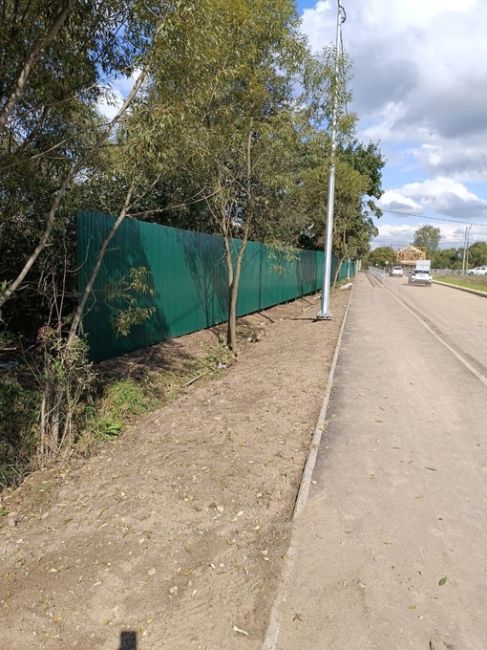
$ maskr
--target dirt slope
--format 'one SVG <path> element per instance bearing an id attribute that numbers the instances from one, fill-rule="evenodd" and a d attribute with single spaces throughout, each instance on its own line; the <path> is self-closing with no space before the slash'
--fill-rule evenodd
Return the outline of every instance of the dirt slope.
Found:
<path id="1" fill-rule="evenodd" d="M 318 305 L 307 298 L 266 312 L 266 336 L 247 350 L 236 365 L 219 379 L 191 386 L 175 403 L 138 419 L 127 434 L 80 467 L 60 473 L 37 473 L 5 504 L 12 514 L 0 521 L 0 648 L 21 650 L 82 648 L 99 649 L 231 649 L 260 647 L 288 539 L 290 517 L 307 450 L 321 402 L 329 366 L 349 291 L 338 291 L 333 298 L 334 321 L 312 323 Z"/>

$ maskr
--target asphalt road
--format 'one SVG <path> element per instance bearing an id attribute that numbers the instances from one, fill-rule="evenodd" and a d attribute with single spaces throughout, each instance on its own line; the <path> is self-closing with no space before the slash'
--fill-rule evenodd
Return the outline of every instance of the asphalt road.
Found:
<path id="1" fill-rule="evenodd" d="M 407 278 L 397 278 L 385 277 L 385 288 L 391 291 L 404 302 L 420 313 L 421 317 L 427 320 L 429 324 L 434 326 L 444 339 L 452 345 L 487 377 L 487 299 L 477 295 L 435 284 L 430 287 L 408 285 Z"/>
<path id="2" fill-rule="evenodd" d="M 328 424 L 319 451 L 310 498 L 295 526 L 292 547 L 295 558 L 290 579 L 281 592 L 285 599 L 278 613 L 278 634 L 267 641 L 267 649 L 292 650 L 483 650 L 487 649 L 487 384 L 481 380 L 487 364 L 486 348 L 487 299 L 438 286 L 430 288 L 409 287 L 400 279 L 387 278 L 384 289 L 372 285 L 362 273 L 355 284 L 328 415 Z"/>

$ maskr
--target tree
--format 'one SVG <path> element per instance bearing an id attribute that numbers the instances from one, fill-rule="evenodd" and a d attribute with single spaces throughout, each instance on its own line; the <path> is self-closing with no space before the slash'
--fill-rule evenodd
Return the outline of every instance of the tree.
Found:
<path id="1" fill-rule="evenodd" d="M 438 249 L 440 240 L 441 240 L 440 228 L 426 224 L 422 226 L 415 231 L 415 238 L 413 242 L 413 245 L 425 251 L 427 257 L 431 257 L 432 253 Z"/>
<path id="2" fill-rule="evenodd" d="M 475 267 L 487 264 L 487 243 L 479 241 L 471 245 L 468 250 L 468 256 L 469 266 Z"/>
<path id="3" fill-rule="evenodd" d="M 463 249 L 450 248 L 435 251 L 432 253 L 431 258 L 432 267 L 436 269 L 462 269 L 462 263 Z"/>
<path id="4" fill-rule="evenodd" d="M 365 262 L 370 266 L 377 266 L 384 267 L 388 265 L 394 264 L 396 260 L 396 251 L 391 247 L 386 246 L 384 247 L 379 247 L 370 252 Z"/>
<path id="5" fill-rule="evenodd" d="M 156 40 L 164 17 L 153 11 L 149 23 L 144 17 L 143 3 L 108 0 L 79 3 L 5 2 L 1 10 L 8 29 L 0 47 L 0 59 L 9 71 L 3 81 L 0 103 L 0 167 L 3 173 L 0 182 L 0 235 L 6 251 L 0 281 L 0 307 L 19 292 L 30 291 L 29 300 L 41 307 L 42 328 L 34 327 L 37 332 L 36 350 L 31 360 L 32 374 L 38 384 L 40 399 L 38 461 L 40 465 L 70 453 L 74 439 L 74 419 L 91 382 L 92 372 L 86 356 L 86 343 L 80 335 L 82 314 L 87 298 L 86 291 L 72 314 L 74 296 L 69 297 L 68 278 L 75 276 L 70 265 L 75 245 L 66 232 L 73 229 L 75 211 L 83 206 L 76 202 L 82 194 L 78 190 L 106 159 L 105 152 L 114 128 L 124 116 L 147 77 L 152 43 Z M 112 119 L 103 121 L 97 110 L 104 75 L 127 72 L 127 65 L 141 65 L 141 71 L 129 94 Z M 117 225 L 125 216 L 134 186 L 132 180 Z M 109 236 L 99 254 L 101 258 L 110 240 Z M 117 38 L 117 29 L 124 32 L 124 39 Z M 55 240 L 59 246 L 50 246 Z"/>
<path id="6" fill-rule="evenodd" d="M 4 253 L 0 273 L 0 307 L 20 289 L 28 289 L 30 304 L 35 304 L 39 313 L 39 286 L 57 264 L 56 255 L 43 256 L 49 244 L 59 238 L 78 207 L 71 199 L 76 195 L 71 190 L 82 183 L 100 163 L 104 147 L 117 120 L 106 122 L 97 112 L 97 101 L 106 94 L 104 83 L 106 77 L 129 73 L 133 67 L 141 63 L 141 55 L 148 49 L 155 27 L 158 11 L 153 12 L 150 18 L 144 0 L 87 0 L 83 2 L 41 0 L 34 3 L 23 0 L 7 1 L 2 4 L 2 41 L 0 45 L 0 209 L 0 233 Z"/>
<path id="7" fill-rule="evenodd" d="M 140 102 L 120 143 L 125 159 L 145 169 L 147 178 L 153 179 L 162 192 L 173 189 L 185 204 L 199 203 L 199 223 L 206 219 L 206 229 L 223 235 L 229 290 L 228 346 L 236 353 L 236 315 L 241 266 L 249 238 L 275 236 L 284 204 L 291 205 L 294 188 L 292 148 L 298 139 L 294 118 L 293 76 L 298 69 L 304 50 L 294 5 L 290 0 L 255 1 L 203 0 L 189 4 L 193 8 L 175 20 L 156 51 L 151 86 L 145 100 Z M 152 219 L 165 223 L 170 209 L 152 215 Z M 172 201 L 166 194 L 164 202 L 169 209 Z"/>

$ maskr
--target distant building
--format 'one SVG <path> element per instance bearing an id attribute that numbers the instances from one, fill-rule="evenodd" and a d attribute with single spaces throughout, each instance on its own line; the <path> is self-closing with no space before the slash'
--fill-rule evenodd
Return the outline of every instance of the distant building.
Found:
<path id="1" fill-rule="evenodd" d="M 410 246 L 400 249 L 396 251 L 396 261 L 404 266 L 413 266 L 417 260 L 422 260 L 426 259 L 426 252 L 414 246 L 410 245 Z"/>

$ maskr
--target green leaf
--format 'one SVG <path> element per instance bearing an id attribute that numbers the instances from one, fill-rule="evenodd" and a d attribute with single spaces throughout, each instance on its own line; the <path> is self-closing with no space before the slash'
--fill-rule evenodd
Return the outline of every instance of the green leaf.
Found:
<path id="1" fill-rule="evenodd" d="M 118 435 L 123 428 L 123 424 L 122 424 L 118 422 L 108 423 L 104 431 L 104 434 L 110 436 L 114 435 Z"/>
<path id="2" fill-rule="evenodd" d="M 445 576 L 440 579 L 438 584 L 440 585 L 438 586 L 442 586 L 445 585 L 447 581 L 447 577 Z"/>

